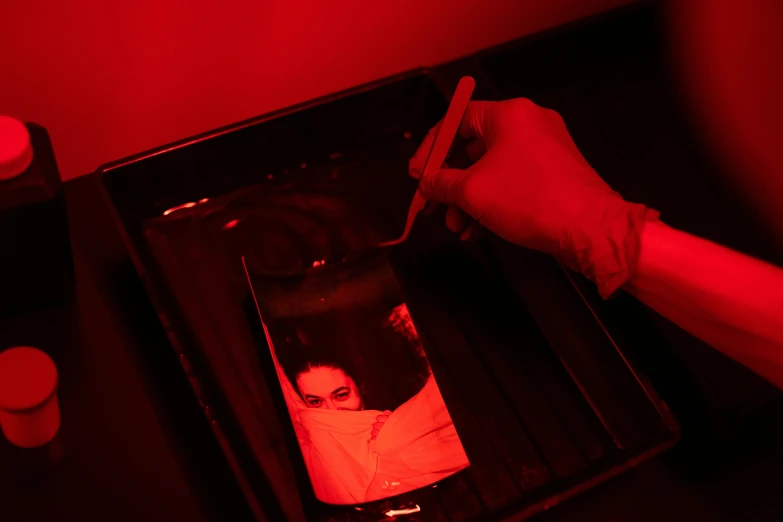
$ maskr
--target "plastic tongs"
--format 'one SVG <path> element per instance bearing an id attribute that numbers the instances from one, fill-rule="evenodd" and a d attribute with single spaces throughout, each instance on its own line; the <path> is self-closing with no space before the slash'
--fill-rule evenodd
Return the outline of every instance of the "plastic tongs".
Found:
<path id="1" fill-rule="evenodd" d="M 444 117 L 435 137 L 422 173 L 422 177 L 441 168 L 445 160 L 460 126 L 462 119 L 475 87 L 475 82 L 472 77 L 466 76 L 461 78 Z M 417 216 L 425 207 L 427 202 L 417 190 L 410 205 L 404 231 L 401 237 L 397 239 L 380 243 L 379 247 L 393 246 L 404 242 L 409 235 Z"/>

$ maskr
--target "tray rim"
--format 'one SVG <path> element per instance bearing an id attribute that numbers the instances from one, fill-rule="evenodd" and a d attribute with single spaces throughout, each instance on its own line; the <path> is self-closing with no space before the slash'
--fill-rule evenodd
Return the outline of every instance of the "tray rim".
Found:
<path id="1" fill-rule="evenodd" d="M 233 132 L 403 80 L 418 77 L 427 78 L 443 94 L 443 88 L 438 79 L 438 68 L 421 67 L 307 101 L 186 138 L 101 165 L 90 176 L 97 185 L 100 194 L 159 318 L 185 372 L 194 394 L 204 404 L 203 380 L 192 373 L 188 357 L 188 350 L 172 326 L 167 308 L 167 299 L 149 276 L 147 266 L 139 254 L 111 197 L 104 178 L 120 168 Z M 644 374 L 634 368 L 625 356 L 569 272 L 563 268 L 563 273 L 599 325 L 606 336 L 665 423 L 671 434 L 666 440 L 600 472 L 589 478 L 530 506 L 522 508 L 511 506 L 490 518 L 509 522 L 522 520 L 545 510 L 610 479 L 662 453 L 677 444 L 681 436 L 680 425 L 666 404 Z M 257 521 L 268 519 L 250 482 L 237 457 L 236 452 L 221 426 L 220 415 L 203 409 L 207 420 L 249 506 Z M 517 40 L 451 63 L 473 61 L 493 51 L 503 50 L 522 43 Z M 494 86 L 488 78 L 480 78 L 483 82 L 495 92 Z"/>

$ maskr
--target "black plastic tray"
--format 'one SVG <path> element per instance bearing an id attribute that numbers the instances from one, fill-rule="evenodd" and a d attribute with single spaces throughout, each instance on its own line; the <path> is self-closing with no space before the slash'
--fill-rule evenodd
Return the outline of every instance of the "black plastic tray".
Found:
<path id="1" fill-rule="evenodd" d="M 676 442 L 680 430 L 666 406 L 611 339 L 569 275 L 547 257 L 492 239 L 476 245 L 462 245 L 446 232 L 439 214 L 421 219 L 407 244 L 391 252 L 390 261 L 421 335 L 434 372 L 472 464 L 470 468 L 428 489 L 358 509 L 327 507 L 314 501 L 274 390 L 276 382 L 254 347 L 254 335 L 247 311 L 247 289 L 238 254 L 260 247 L 248 233 L 226 239 L 214 226 L 263 207 L 252 203 L 268 197 L 275 185 L 322 177 L 335 168 L 363 172 L 377 180 L 360 189 L 375 203 L 362 209 L 368 216 L 376 205 L 378 238 L 395 237 L 402 228 L 406 204 L 415 187 L 405 175 L 406 161 L 425 132 L 444 113 L 447 97 L 435 85 L 451 83 L 436 73 L 413 73 L 234 126 L 106 166 L 98 170 L 110 206 L 142 278 L 250 504 L 259 520 L 378 520 L 388 508 L 417 504 L 423 509 L 410 520 L 518 520 L 549 507 L 660 452 Z M 194 203 L 163 218 L 165 209 Z"/>

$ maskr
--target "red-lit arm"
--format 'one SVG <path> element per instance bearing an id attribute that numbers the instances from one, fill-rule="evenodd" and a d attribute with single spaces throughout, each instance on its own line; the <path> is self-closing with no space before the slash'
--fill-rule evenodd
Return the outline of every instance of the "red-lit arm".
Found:
<path id="1" fill-rule="evenodd" d="M 665 226 L 658 219 L 658 213 L 640 204 L 629 203 L 607 185 L 582 157 L 559 115 L 523 99 L 500 102 L 472 102 L 465 113 L 459 133 L 469 140 L 467 151 L 475 162 L 465 170 L 448 169 L 420 174 L 435 133 L 428 136 L 410 162 L 410 174 L 420 179 L 419 190 L 426 199 L 451 205 L 446 219 L 449 228 L 464 235 L 479 224 L 509 241 L 554 255 L 561 263 L 595 281 L 602 296 L 607 297 L 624 287 L 666 317 L 783 388 L 783 270 Z"/>
<path id="2" fill-rule="evenodd" d="M 653 221 L 646 224 L 643 230 L 637 271 L 625 288 L 643 302 L 697 337 L 763 376 L 783 390 L 783 269 L 744 255 L 716 244 L 669 227 L 659 221 Z"/>

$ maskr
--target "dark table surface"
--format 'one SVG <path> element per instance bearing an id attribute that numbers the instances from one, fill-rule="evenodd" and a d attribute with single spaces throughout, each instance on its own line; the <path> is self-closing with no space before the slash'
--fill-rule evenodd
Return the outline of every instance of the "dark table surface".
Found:
<path id="1" fill-rule="evenodd" d="M 40 347 L 54 358 L 60 374 L 61 429 L 48 446 L 32 451 L 12 447 L 5 439 L 0 440 L 0 520 L 129 520 L 250 520 L 250 513 L 175 356 L 151 305 L 91 176 L 65 183 L 77 283 L 70 303 L 0 319 L 0 349 L 22 344 Z"/>
<path id="2" fill-rule="evenodd" d="M 77 279 L 74 298 L 67 304 L 0 320 L 0 349 L 19 344 L 36 345 L 52 355 L 60 371 L 61 429 L 54 441 L 38 450 L 21 450 L 0 439 L 0 519 L 5 521 L 44 520 L 251 520 L 251 515 L 161 327 L 97 189 L 95 177 L 85 177 L 65 183 Z M 746 420 L 730 437 L 705 441 L 691 438 L 685 421 L 683 442 L 671 451 L 536 517 L 536 520 L 777 520 L 781 494 L 779 471 L 783 465 L 783 419 L 767 410 Z"/>

